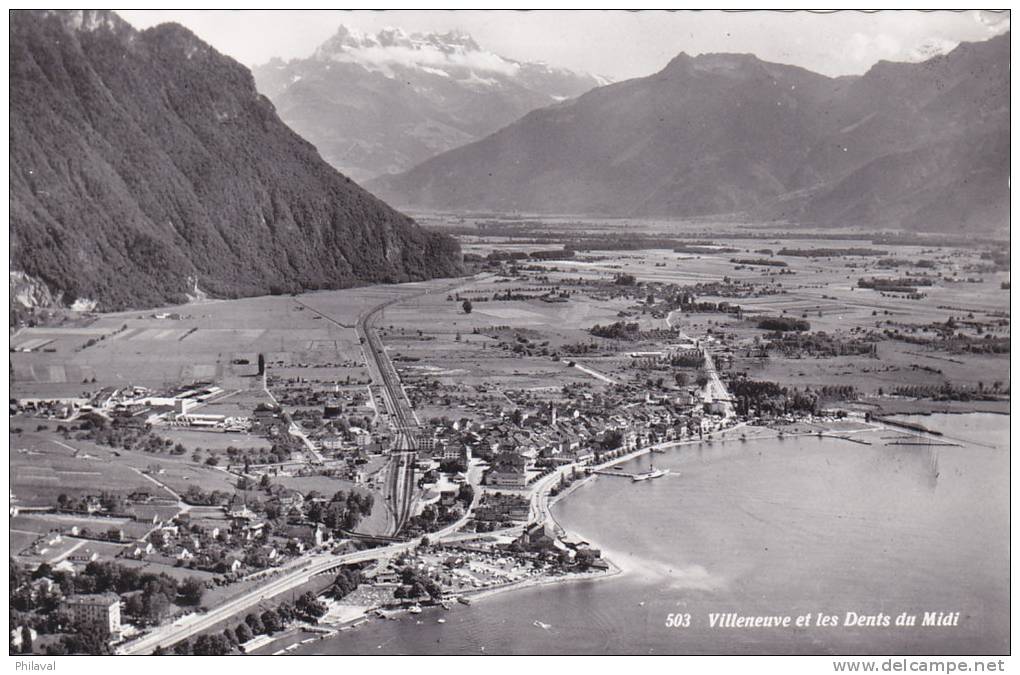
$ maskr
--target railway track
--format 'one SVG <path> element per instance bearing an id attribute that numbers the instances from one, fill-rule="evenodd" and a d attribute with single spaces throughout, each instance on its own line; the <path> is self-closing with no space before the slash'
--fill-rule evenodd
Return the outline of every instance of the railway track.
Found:
<path id="1" fill-rule="evenodd" d="M 398 298 L 378 305 L 363 316 L 358 322 L 358 331 L 372 361 L 385 393 L 384 397 L 396 436 L 389 468 L 386 493 L 394 516 L 393 535 L 399 534 L 413 514 L 415 487 L 415 462 L 417 442 L 418 422 L 405 395 L 398 375 L 384 348 L 381 340 L 372 323 L 383 309 L 404 298 Z"/>
<path id="2" fill-rule="evenodd" d="M 384 484 L 384 491 L 394 517 L 393 535 L 398 535 L 413 514 L 415 502 L 415 465 L 419 423 L 401 385 L 400 378 L 387 354 L 373 324 L 382 311 L 395 304 L 407 301 L 432 292 L 425 290 L 415 294 L 397 296 L 374 306 L 356 319 L 355 328 L 360 340 L 366 351 L 366 359 L 373 382 L 372 386 L 373 396 L 379 387 L 391 425 L 396 435 Z M 337 326 L 346 329 L 351 327 L 303 302 L 296 300 L 302 306 Z M 458 282 L 445 290 L 453 289 L 462 282 Z"/>
<path id="3" fill-rule="evenodd" d="M 374 329 L 373 322 L 384 309 L 398 302 L 407 301 L 417 295 L 395 297 L 373 307 L 357 319 L 355 327 L 361 342 L 365 348 L 367 361 L 373 381 L 373 390 L 379 390 L 396 437 L 384 483 L 384 492 L 394 517 L 393 536 L 399 533 L 413 513 L 415 488 L 414 468 L 417 443 L 418 422 L 405 395 L 398 375 L 383 346 L 381 339 Z M 341 328 L 351 327 L 301 301 L 296 301 L 305 308 Z"/>

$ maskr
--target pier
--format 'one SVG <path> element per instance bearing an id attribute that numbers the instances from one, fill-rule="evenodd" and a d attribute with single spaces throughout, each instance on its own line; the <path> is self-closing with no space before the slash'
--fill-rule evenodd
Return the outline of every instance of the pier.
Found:
<path id="1" fill-rule="evenodd" d="M 631 479 L 635 479 L 644 474 L 640 474 L 623 471 L 608 469 L 599 469 L 591 472 L 598 475 L 602 475 L 619 477 L 623 477 Z"/>

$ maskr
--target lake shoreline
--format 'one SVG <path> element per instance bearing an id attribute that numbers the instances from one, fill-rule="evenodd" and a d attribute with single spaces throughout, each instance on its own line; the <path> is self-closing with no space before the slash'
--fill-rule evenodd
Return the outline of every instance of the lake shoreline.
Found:
<path id="1" fill-rule="evenodd" d="M 671 443 L 667 447 L 657 446 L 641 448 L 591 468 L 606 468 L 641 458 L 660 448 L 665 451 L 686 446 L 695 446 L 703 444 L 739 442 L 743 444 L 758 441 L 815 437 L 848 441 L 853 440 L 846 435 L 859 433 L 866 437 L 882 431 L 886 426 L 874 423 L 868 424 L 859 419 L 840 421 L 822 420 L 802 423 L 783 428 L 739 426 L 713 433 L 712 437 Z M 472 606 L 477 602 L 487 607 L 489 603 L 480 603 L 488 598 L 509 596 L 511 591 L 545 586 L 551 590 L 555 585 L 587 580 L 594 581 L 628 576 L 628 570 L 615 561 L 608 557 L 603 558 L 610 566 L 609 571 L 590 574 L 545 575 L 489 589 L 480 589 L 474 594 L 464 594 L 470 598 Z M 547 496 L 549 517 L 556 523 L 551 507 L 562 500 L 575 494 L 583 487 L 594 483 L 597 475 L 582 476 L 556 496 Z M 595 538 L 590 538 L 592 546 L 601 548 Z M 305 649 L 293 648 L 299 653 L 308 653 Z M 560 528 L 567 533 L 572 531 L 568 528 Z M 370 623 L 376 624 L 375 619 L 369 618 Z M 332 636 L 322 635 L 321 640 Z"/>

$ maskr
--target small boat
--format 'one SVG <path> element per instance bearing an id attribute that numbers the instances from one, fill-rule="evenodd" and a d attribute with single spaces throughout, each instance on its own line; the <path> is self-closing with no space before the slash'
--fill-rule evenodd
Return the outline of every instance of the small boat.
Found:
<path id="1" fill-rule="evenodd" d="M 660 469 L 658 470 L 651 466 L 650 470 L 646 472 L 632 475 L 632 480 L 636 482 L 657 478 L 668 474 L 670 469 Z"/>
<path id="2" fill-rule="evenodd" d="M 414 614 L 419 614 L 423 611 L 421 607 L 417 605 L 414 605 L 409 608 L 409 613 Z"/>
<path id="3" fill-rule="evenodd" d="M 535 620 L 533 623 L 534 626 L 539 627 L 545 630 L 548 630 L 551 626 L 551 624 L 548 624 L 538 620 Z"/>

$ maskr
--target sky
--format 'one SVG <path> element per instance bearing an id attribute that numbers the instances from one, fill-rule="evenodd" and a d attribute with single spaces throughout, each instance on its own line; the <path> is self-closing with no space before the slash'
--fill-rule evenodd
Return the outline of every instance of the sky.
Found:
<path id="1" fill-rule="evenodd" d="M 119 14 L 139 29 L 170 21 L 181 23 L 218 50 L 251 67 L 277 57 L 288 59 L 307 57 L 341 25 L 372 34 L 385 27 L 398 27 L 408 32 L 445 32 L 456 29 L 470 34 L 482 48 L 519 61 L 538 61 L 620 80 L 648 75 L 661 69 L 681 51 L 692 55 L 715 52 L 753 53 L 764 60 L 796 65 L 831 76 L 862 73 L 879 60 L 915 61 L 947 51 L 960 42 L 986 40 L 1009 29 L 1009 13 L 934 11 L 827 12 L 617 11 L 352 11 L 330 10 L 279 11 L 257 10 L 120 10 Z"/>

